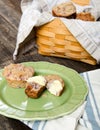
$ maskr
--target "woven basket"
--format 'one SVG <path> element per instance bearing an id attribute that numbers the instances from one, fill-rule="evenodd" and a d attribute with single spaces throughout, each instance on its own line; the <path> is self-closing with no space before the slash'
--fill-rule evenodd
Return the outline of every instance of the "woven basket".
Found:
<path id="1" fill-rule="evenodd" d="M 54 20 L 40 27 L 38 27 L 36 32 L 38 48 L 38 53 L 43 55 L 52 56 L 67 58 L 75 60 L 84 62 L 90 64 L 94 65 L 96 64 L 96 60 L 84 49 L 76 39 L 66 27 L 59 18 L 55 18 Z"/>
<path id="2" fill-rule="evenodd" d="M 73 2 L 82 6 L 89 5 L 90 1 L 91 0 L 70 0 Z"/>

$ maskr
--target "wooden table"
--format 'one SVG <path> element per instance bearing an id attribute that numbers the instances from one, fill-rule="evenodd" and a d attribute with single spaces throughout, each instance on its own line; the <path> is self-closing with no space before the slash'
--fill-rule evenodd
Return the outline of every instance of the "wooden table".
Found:
<path id="1" fill-rule="evenodd" d="M 75 70 L 80 73 L 81 72 L 83 72 L 100 68 L 100 65 L 95 65 L 95 66 L 80 62 L 62 58 L 50 57 L 39 55 L 37 51 L 37 47 L 36 44 L 33 44 L 33 45 L 27 53 L 25 44 L 24 46 L 23 46 L 19 56 L 18 57 L 16 61 L 13 61 L 12 57 L 15 47 L 16 43 L 16 39 L 18 28 L 19 23 L 21 15 L 20 4 L 20 0 L 0 0 L 0 68 L 1 70 L 4 66 L 14 62 L 17 63 L 28 61 L 48 61 L 54 63 L 58 63 L 62 65 L 64 65 Z M 19 121 L 17 120 L 8 118 L 1 115 L 0 116 L 0 130 L 30 130 L 30 128 L 29 128 Z M 33 42 L 33 38 L 32 38 L 26 42 L 29 44 Z M 21 53 L 21 52 L 23 52 L 24 51 L 24 53 Z"/>

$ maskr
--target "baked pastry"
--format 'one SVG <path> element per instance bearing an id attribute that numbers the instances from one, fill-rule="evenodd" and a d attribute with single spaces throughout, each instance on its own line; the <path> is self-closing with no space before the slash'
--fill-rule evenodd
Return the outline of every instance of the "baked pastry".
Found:
<path id="1" fill-rule="evenodd" d="M 27 80 L 27 84 L 26 87 L 25 92 L 27 96 L 32 98 L 36 98 L 40 97 L 40 96 L 45 89 L 46 83 L 46 79 L 42 76 L 35 76 L 33 77 L 32 77 Z"/>
<path id="2" fill-rule="evenodd" d="M 9 86 L 16 88 L 24 88 L 26 85 L 26 81 L 28 78 L 33 76 L 34 74 L 34 69 L 31 67 L 29 67 L 19 63 L 20 64 L 11 64 L 5 67 L 4 68 L 3 75 L 6 79 L 8 83 Z"/>
<path id="3" fill-rule="evenodd" d="M 93 17 L 90 12 L 80 12 L 82 13 L 77 13 L 76 18 L 77 19 L 83 20 L 86 21 L 95 21 L 94 15 Z"/>
<path id="4" fill-rule="evenodd" d="M 72 2 L 64 2 L 66 3 L 62 3 L 54 7 L 53 6 L 52 13 L 53 15 L 57 17 L 61 17 L 70 18 L 75 18 L 76 16 L 76 8 Z"/>
<path id="5" fill-rule="evenodd" d="M 52 94 L 56 96 L 60 96 L 62 94 L 64 87 L 64 82 L 62 78 L 60 76 L 56 75 L 49 75 L 45 76 L 47 82 L 46 87 L 48 91 Z"/>

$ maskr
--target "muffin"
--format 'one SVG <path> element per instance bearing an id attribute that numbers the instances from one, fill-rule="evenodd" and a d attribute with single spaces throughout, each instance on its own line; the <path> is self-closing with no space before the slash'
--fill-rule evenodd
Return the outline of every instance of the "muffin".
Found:
<path id="1" fill-rule="evenodd" d="M 28 78 L 33 76 L 34 74 L 34 69 L 32 67 L 24 66 L 25 65 L 18 63 L 20 64 L 11 64 L 5 67 L 4 68 L 3 75 L 6 79 L 8 83 L 8 85 L 14 88 L 24 88 L 26 85 L 26 81 Z"/>
<path id="2" fill-rule="evenodd" d="M 25 92 L 28 97 L 33 98 L 39 98 L 44 90 L 45 90 L 46 82 L 46 78 L 45 80 L 44 76 L 42 76 L 38 75 L 40 76 L 35 76 L 28 79 L 27 82 Z"/>
<path id="3" fill-rule="evenodd" d="M 80 12 L 82 13 L 77 13 L 76 19 L 79 19 L 85 21 L 95 21 L 94 15 L 93 17 L 90 12 Z"/>
<path id="4" fill-rule="evenodd" d="M 64 82 L 62 78 L 60 76 L 56 75 L 48 75 L 46 76 L 45 77 L 45 78 L 47 82 L 46 87 L 48 91 L 52 94 L 56 96 L 60 96 L 62 93 L 64 89 Z"/>
<path id="5" fill-rule="evenodd" d="M 76 18 L 76 8 L 72 2 L 64 2 L 66 3 L 62 3 L 54 7 L 53 6 L 52 12 L 53 16 L 59 17 L 72 18 Z"/>

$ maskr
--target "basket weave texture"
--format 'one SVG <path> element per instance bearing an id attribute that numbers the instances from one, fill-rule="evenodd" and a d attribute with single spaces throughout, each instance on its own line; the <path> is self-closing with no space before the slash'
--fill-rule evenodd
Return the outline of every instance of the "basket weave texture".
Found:
<path id="1" fill-rule="evenodd" d="M 70 0 L 73 2 L 77 4 L 82 6 L 89 5 L 90 1 L 91 0 Z"/>
<path id="2" fill-rule="evenodd" d="M 96 60 L 86 51 L 76 39 L 66 27 L 63 23 L 59 18 L 55 18 L 54 20 L 42 26 L 37 28 L 36 35 L 37 39 L 36 39 L 38 46 L 38 53 L 43 55 L 52 56 L 67 58 L 75 60 L 84 62 L 90 64 L 94 65 L 96 64 Z"/>

